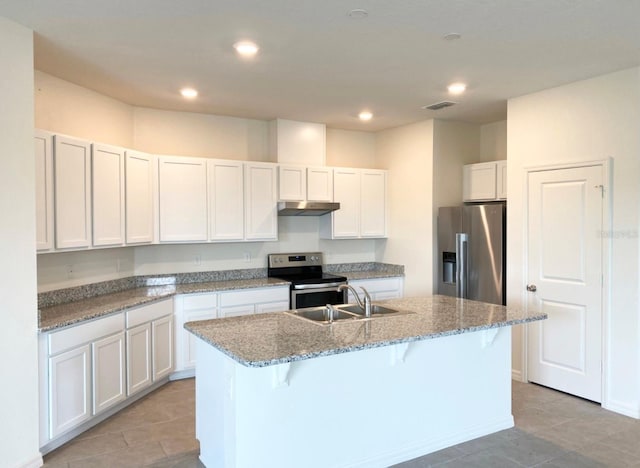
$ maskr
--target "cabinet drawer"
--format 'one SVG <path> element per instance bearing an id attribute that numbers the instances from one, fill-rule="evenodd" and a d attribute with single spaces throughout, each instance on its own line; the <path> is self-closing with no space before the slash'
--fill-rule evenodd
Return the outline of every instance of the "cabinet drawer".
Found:
<path id="1" fill-rule="evenodd" d="M 124 330 L 124 313 L 121 312 L 107 317 L 91 321 L 80 325 L 74 326 L 58 332 L 52 332 L 49 336 L 48 351 L 49 355 L 54 355 L 61 352 L 98 339 L 118 332 Z"/>
<path id="2" fill-rule="evenodd" d="M 173 313 L 172 299 L 166 299 L 161 301 L 147 304 L 137 308 L 126 311 L 126 327 L 131 328 L 146 322 L 148 322 Z"/>
<path id="3" fill-rule="evenodd" d="M 220 298 L 220 306 L 223 307 L 239 305 L 271 302 L 288 300 L 289 296 L 289 288 L 285 286 L 283 287 L 273 287 L 221 293 Z"/>
<path id="4" fill-rule="evenodd" d="M 194 294 L 186 295 L 182 296 L 183 310 L 193 310 L 209 308 L 215 308 L 217 305 L 217 293 L 205 293 L 203 294 Z"/>

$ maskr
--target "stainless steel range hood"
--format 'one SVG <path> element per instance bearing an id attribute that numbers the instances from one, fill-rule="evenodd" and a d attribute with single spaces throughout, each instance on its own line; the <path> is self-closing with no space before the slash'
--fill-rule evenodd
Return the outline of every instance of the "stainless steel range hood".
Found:
<path id="1" fill-rule="evenodd" d="M 320 216 L 339 209 L 340 207 L 340 203 L 326 202 L 278 202 L 278 216 Z"/>

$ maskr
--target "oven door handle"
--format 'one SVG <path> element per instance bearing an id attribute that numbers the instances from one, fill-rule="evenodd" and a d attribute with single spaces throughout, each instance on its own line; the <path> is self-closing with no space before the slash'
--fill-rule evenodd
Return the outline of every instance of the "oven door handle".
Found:
<path id="1" fill-rule="evenodd" d="M 334 283 L 328 283 L 312 284 L 308 284 L 296 285 L 292 288 L 295 290 L 318 289 L 323 289 L 336 288 L 343 284 L 348 284 L 344 282 L 336 282 Z"/>

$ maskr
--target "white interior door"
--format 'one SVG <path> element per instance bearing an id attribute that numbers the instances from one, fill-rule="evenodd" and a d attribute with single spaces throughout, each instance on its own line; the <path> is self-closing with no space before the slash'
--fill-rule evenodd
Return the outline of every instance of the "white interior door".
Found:
<path id="1" fill-rule="evenodd" d="M 528 326 L 528 380 L 594 401 L 601 402 L 602 320 L 602 277 L 603 169 L 600 165 L 532 172 L 528 174 L 528 282 L 530 306 L 536 306 L 549 315 L 548 319 Z"/>

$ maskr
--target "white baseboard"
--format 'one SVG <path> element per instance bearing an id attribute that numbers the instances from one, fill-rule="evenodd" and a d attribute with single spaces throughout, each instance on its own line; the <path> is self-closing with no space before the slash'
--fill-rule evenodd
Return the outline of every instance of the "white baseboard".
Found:
<path id="1" fill-rule="evenodd" d="M 610 401 L 602 402 L 602 407 L 607 410 L 612 411 L 636 419 L 640 419 L 640 409 L 637 404 L 630 404 L 618 401 L 608 400 Z"/>
<path id="2" fill-rule="evenodd" d="M 17 465 L 16 466 L 15 468 L 39 468 L 44 465 L 42 454 L 38 452 L 38 454 L 32 458 L 28 460 Z"/>
<path id="3" fill-rule="evenodd" d="M 515 380 L 520 382 L 524 382 L 522 374 L 522 371 L 514 369 L 512 369 L 512 380 Z"/>
<path id="4" fill-rule="evenodd" d="M 178 380 L 195 377 L 195 368 L 191 368 L 193 369 L 188 369 L 174 372 L 171 374 L 169 378 L 171 381 Z"/>

